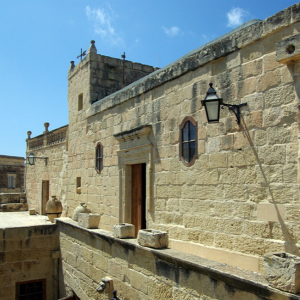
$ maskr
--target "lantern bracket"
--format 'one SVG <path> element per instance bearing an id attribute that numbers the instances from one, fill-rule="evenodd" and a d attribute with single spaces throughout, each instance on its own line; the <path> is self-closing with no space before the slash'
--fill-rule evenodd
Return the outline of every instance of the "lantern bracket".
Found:
<path id="1" fill-rule="evenodd" d="M 235 113 L 236 119 L 237 124 L 240 124 L 240 107 L 246 106 L 247 104 L 248 103 L 243 103 L 238 105 L 222 103 L 221 106 L 222 109 L 224 109 L 224 106 L 228 107 L 229 110 L 233 111 L 234 115 Z"/>
<path id="2" fill-rule="evenodd" d="M 33 155 L 35 154 L 31 153 L 30 154 L 27 158 L 27 160 L 30 166 L 31 165 L 35 165 L 35 160 L 38 159 L 43 159 L 45 163 L 45 166 L 47 166 L 48 161 L 48 157 L 37 157 Z"/>

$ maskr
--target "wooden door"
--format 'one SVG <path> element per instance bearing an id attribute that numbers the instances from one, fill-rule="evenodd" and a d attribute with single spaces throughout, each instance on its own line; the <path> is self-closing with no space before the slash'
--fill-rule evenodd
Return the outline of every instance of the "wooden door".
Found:
<path id="1" fill-rule="evenodd" d="M 42 215 L 46 215 L 46 204 L 49 199 L 49 181 L 47 181 L 43 180 L 42 183 L 42 202 L 41 213 Z"/>
<path id="2" fill-rule="evenodd" d="M 145 229 L 146 227 L 145 205 L 146 193 L 146 164 L 137 164 L 132 166 L 131 174 L 132 176 L 132 187 L 131 192 L 132 190 L 131 214 L 131 222 L 135 227 L 135 237 L 136 237 L 140 229 Z"/>

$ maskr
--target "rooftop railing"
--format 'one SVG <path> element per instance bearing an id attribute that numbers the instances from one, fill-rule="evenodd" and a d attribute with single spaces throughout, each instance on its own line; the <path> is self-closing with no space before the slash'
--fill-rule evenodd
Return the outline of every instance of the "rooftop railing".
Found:
<path id="1" fill-rule="evenodd" d="M 44 126 L 45 126 L 45 130 L 42 135 L 37 136 L 33 138 L 31 138 L 31 131 L 26 132 L 28 136 L 27 143 L 27 147 L 28 151 L 45 147 L 61 143 L 66 141 L 67 137 L 68 127 L 68 125 L 59 128 L 51 131 L 48 131 L 49 123 L 45 123 Z"/>

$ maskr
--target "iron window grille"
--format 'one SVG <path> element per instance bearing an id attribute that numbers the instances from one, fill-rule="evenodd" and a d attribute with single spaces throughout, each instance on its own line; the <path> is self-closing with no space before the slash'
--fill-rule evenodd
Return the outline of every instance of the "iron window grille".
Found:
<path id="1" fill-rule="evenodd" d="M 46 280 L 44 279 L 42 280 L 38 280 L 23 282 L 16 283 L 16 299 L 19 300 L 45 300 L 46 298 Z"/>
<path id="2" fill-rule="evenodd" d="M 98 143 L 96 147 L 96 155 L 95 153 L 96 159 L 95 157 L 96 161 L 95 160 L 96 169 L 97 173 L 100 173 L 103 167 L 103 147 L 101 143 Z"/>

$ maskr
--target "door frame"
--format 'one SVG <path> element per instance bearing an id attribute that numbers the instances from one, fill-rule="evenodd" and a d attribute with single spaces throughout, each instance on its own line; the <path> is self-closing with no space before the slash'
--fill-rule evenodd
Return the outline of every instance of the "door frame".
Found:
<path id="1" fill-rule="evenodd" d="M 153 127 L 146 125 L 132 130 L 114 135 L 120 145 L 120 150 L 117 151 L 119 168 L 119 223 L 131 223 L 131 175 L 131 165 L 145 163 L 146 183 L 145 211 L 146 223 L 149 223 L 148 212 L 153 211 L 152 182 L 152 158 L 153 146 L 150 137 L 150 133 Z"/>
<path id="2" fill-rule="evenodd" d="M 49 180 L 42 180 L 42 189 L 41 206 L 41 215 L 46 215 L 46 204 L 49 199 L 50 195 L 50 184 Z M 47 194 L 44 187 L 44 183 L 45 185 L 47 182 Z"/>

